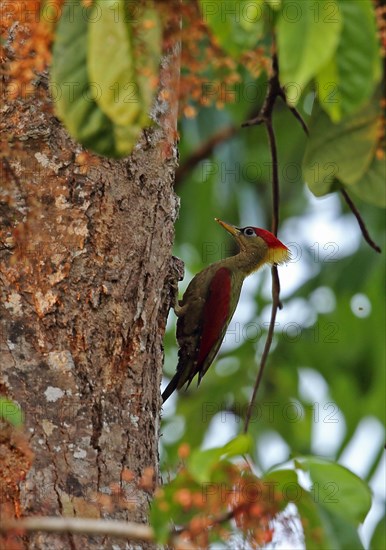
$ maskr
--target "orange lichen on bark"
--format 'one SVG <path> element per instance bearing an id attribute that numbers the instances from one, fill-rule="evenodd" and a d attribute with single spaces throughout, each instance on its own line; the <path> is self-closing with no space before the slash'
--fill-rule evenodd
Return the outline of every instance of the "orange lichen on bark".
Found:
<path id="1" fill-rule="evenodd" d="M 5 58 L 4 46 L 3 41 L 5 42 L 10 35 L 12 36 L 11 59 L 5 67 L 5 73 L 9 75 L 8 93 L 11 98 L 24 97 L 32 93 L 34 89 L 32 82 L 35 77 L 47 67 L 51 59 L 51 47 L 54 35 L 55 26 L 60 17 L 64 0 L 51 0 L 47 2 L 43 0 L 12 0 L 12 2 L 4 2 L 2 6 L 0 25 L 2 41 L 1 48 L 1 58 Z"/>

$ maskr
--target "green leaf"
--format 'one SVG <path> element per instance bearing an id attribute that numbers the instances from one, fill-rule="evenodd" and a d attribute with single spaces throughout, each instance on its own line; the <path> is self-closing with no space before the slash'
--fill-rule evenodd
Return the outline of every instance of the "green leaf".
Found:
<path id="1" fill-rule="evenodd" d="M 288 87 L 287 94 L 289 102 L 294 105 L 299 101 L 302 92 L 310 80 L 319 73 L 322 68 L 332 57 L 338 45 L 342 26 L 342 18 L 337 0 L 316 0 L 312 2 L 294 2 L 290 0 L 284 0 L 277 26 L 277 34 L 278 54 L 281 84 Z"/>
<path id="2" fill-rule="evenodd" d="M 380 520 L 377 525 L 373 533 L 370 543 L 370 550 L 378 550 L 386 547 L 386 516 L 384 515 Z"/>
<path id="3" fill-rule="evenodd" d="M 255 47 L 263 35 L 263 26 L 264 0 L 256 0 L 252 3 L 248 0 L 228 0 L 225 2 L 214 2 L 211 0 L 200 0 L 201 9 L 204 22 L 207 24 L 223 49 L 233 57 L 239 58 L 242 53 Z"/>
<path id="4" fill-rule="evenodd" d="M 309 492 L 299 485 L 296 471 L 288 469 L 274 469 L 267 473 L 262 480 L 264 484 L 268 483 L 272 484 L 275 493 L 281 495 L 284 509 L 290 501 L 297 506 L 304 532 L 306 548 L 312 550 L 338 550 L 361 549 L 362 547 L 357 531 L 357 526 L 364 518 L 368 512 L 371 504 L 371 498 L 369 489 L 365 483 L 354 474 L 340 465 L 315 457 L 302 457 L 295 460 L 295 468 L 309 473 L 313 484 Z"/>
<path id="5" fill-rule="evenodd" d="M 87 147 L 102 155 L 121 157 L 131 152 L 143 127 L 149 122 L 148 114 L 156 89 L 156 79 L 160 50 L 160 26 L 155 10 L 148 8 L 136 13 L 135 21 L 126 13 L 124 0 L 114 1 L 108 0 L 95 2 L 91 8 L 85 8 L 79 0 L 72 0 L 64 5 L 62 16 L 56 29 L 51 76 L 51 88 L 58 117 L 62 120 L 71 135 Z"/>
<path id="6" fill-rule="evenodd" d="M 0 396 L 0 417 L 14 426 L 19 426 L 23 424 L 23 414 L 21 408 L 15 403 L 11 400 L 7 398 Z"/>
<path id="7" fill-rule="evenodd" d="M 115 123 L 128 126 L 133 123 L 141 112 L 140 94 L 136 80 L 133 59 L 135 53 L 132 44 L 131 30 L 129 25 L 126 21 L 127 14 L 122 0 L 97 0 L 94 5 L 95 19 L 89 26 L 87 63 L 90 81 L 96 83 L 101 90 L 97 102 L 105 114 Z M 122 102 L 123 94 L 119 94 L 120 89 L 127 90 L 127 102 Z"/>
<path id="8" fill-rule="evenodd" d="M 53 51 L 50 88 L 57 116 L 62 120 L 70 134 L 82 144 L 103 155 L 113 156 L 116 152 L 113 136 L 113 126 L 110 120 L 102 112 L 93 98 L 96 90 L 89 85 L 87 69 L 87 34 L 88 30 L 87 19 L 91 10 L 83 7 L 79 0 L 74 0 L 64 3 L 62 15 L 57 26 Z"/>
<path id="9" fill-rule="evenodd" d="M 365 107 L 355 114 L 345 118 L 340 124 L 333 124 L 327 114 L 317 105 L 315 106 L 310 123 L 310 138 L 307 145 L 303 161 L 303 172 L 304 178 L 311 191 L 317 196 L 321 196 L 331 191 L 336 178 L 345 185 L 352 185 L 361 179 L 370 165 L 375 151 L 377 140 L 378 114 L 376 103 L 369 103 Z"/>
<path id="10" fill-rule="evenodd" d="M 253 441 L 252 437 L 248 434 L 240 434 L 222 447 L 223 451 L 223 455 L 228 458 L 231 457 L 245 454 L 250 452 L 253 445 Z"/>
<path id="11" fill-rule="evenodd" d="M 323 524 L 320 512 L 320 509 L 314 500 L 313 495 L 305 491 L 304 490 L 301 497 L 296 503 L 297 508 L 300 516 L 304 532 L 305 544 L 307 550 L 338 550 L 339 547 L 336 545 L 336 541 L 331 532 L 328 533 Z M 331 538 L 333 538 L 335 544 L 331 544 Z"/>
<path id="12" fill-rule="evenodd" d="M 346 468 L 336 463 L 332 462 L 316 457 L 306 457 L 300 460 L 302 469 L 310 473 L 313 484 L 313 491 L 316 501 L 331 514 L 351 523 L 356 526 L 363 522 L 371 507 L 371 492 L 367 484 L 355 474 Z"/>
<path id="13" fill-rule="evenodd" d="M 218 447 L 202 451 L 203 450 L 197 450 L 193 452 L 188 461 L 188 468 L 193 477 L 200 482 L 206 482 L 212 480 L 212 472 L 216 464 L 221 460 L 245 454 L 251 451 L 253 443 L 251 436 L 247 434 L 241 434 L 222 447 Z"/>
<path id="14" fill-rule="evenodd" d="M 216 448 L 203 451 L 198 450 L 194 451 L 190 457 L 188 462 L 188 466 L 189 470 L 195 479 L 196 479 L 200 482 L 205 482 L 210 481 L 211 477 L 211 471 L 214 466 L 220 459 L 223 453 L 222 448 Z"/>
<path id="15" fill-rule="evenodd" d="M 177 477 L 170 482 L 157 489 L 154 500 L 152 502 L 150 512 L 150 522 L 154 530 L 157 542 L 165 545 L 169 538 L 171 529 L 171 523 L 178 524 L 185 524 L 197 513 L 197 509 L 193 506 L 189 507 L 184 506 L 178 498 L 178 493 L 193 494 L 201 493 L 204 489 L 201 485 L 197 484 L 190 474 L 184 468 L 178 473 Z"/>
<path id="16" fill-rule="evenodd" d="M 359 538 L 356 526 L 346 521 L 340 517 L 338 519 L 316 501 L 316 494 L 304 491 L 296 503 L 304 531 L 305 543 L 307 550 L 354 550 L 363 548 Z"/>
<path id="17" fill-rule="evenodd" d="M 298 477 L 295 470 L 286 469 L 278 470 L 274 469 L 274 470 L 267 472 L 262 479 L 263 484 L 267 484 L 272 487 L 272 490 L 280 493 L 283 500 L 283 508 L 285 508 L 289 502 L 296 502 L 299 498 L 303 491 L 298 482 Z"/>
<path id="18" fill-rule="evenodd" d="M 329 548 L 327 539 L 322 527 L 322 521 L 318 507 L 314 501 L 313 496 L 302 488 L 298 482 L 298 478 L 296 470 L 284 469 L 276 469 L 266 473 L 262 482 L 272 484 L 274 491 L 280 494 L 283 500 L 282 508 L 284 509 L 291 502 L 297 506 L 304 532 L 305 543 L 307 550 L 325 550 Z"/>
<path id="19" fill-rule="evenodd" d="M 337 550 L 363 550 L 363 546 L 359 537 L 357 527 L 343 518 L 335 516 L 333 512 L 321 506 L 318 506 L 320 516 L 322 520 L 322 524 L 323 530 L 330 543 L 330 548 Z"/>
<path id="20" fill-rule="evenodd" d="M 385 159 L 374 156 L 372 163 L 360 180 L 349 187 L 350 191 L 352 191 L 363 200 L 370 204 L 380 207 L 386 207 L 386 189 L 385 185 L 386 177 L 386 168 Z"/>
<path id="21" fill-rule="evenodd" d="M 157 501 L 154 501 L 150 509 L 149 520 L 152 527 L 153 528 L 156 541 L 160 544 L 166 544 L 168 540 L 169 536 L 170 527 L 169 523 L 170 519 L 169 514 L 165 514 L 157 505 Z"/>
<path id="22" fill-rule="evenodd" d="M 156 90 L 156 78 L 160 56 L 161 30 L 156 11 L 150 8 L 136 13 L 135 19 L 127 12 L 125 0 L 97 0 L 93 9 L 98 16 L 95 21 L 89 24 L 88 51 L 88 68 L 90 80 L 98 84 L 101 92 L 96 101 L 104 113 L 117 125 L 124 128 L 133 126 L 131 134 L 140 133 L 141 126 L 149 122 L 148 115 Z M 116 137 L 122 140 L 122 149 L 125 150 L 125 141 L 130 138 L 130 134 L 121 130 Z"/>
<path id="23" fill-rule="evenodd" d="M 341 37 L 336 53 L 320 71 L 316 76 L 320 103 L 323 108 L 335 123 L 343 117 L 359 108 L 373 94 L 375 86 L 381 77 L 379 47 L 374 10 L 371 0 L 364 0 L 347 2 L 340 0 L 339 6 L 343 17 L 343 25 Z"/>

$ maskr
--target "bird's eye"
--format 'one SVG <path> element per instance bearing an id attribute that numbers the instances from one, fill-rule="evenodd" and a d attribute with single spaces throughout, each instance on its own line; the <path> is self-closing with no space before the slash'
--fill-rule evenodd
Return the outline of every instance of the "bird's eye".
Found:
<path id="1" fill-rule="evenodd" d="M 255 232 L 253 228 L 252 227 L 249 227 L 245 228 L 243 232 L 245 236 L 252 237 L 250 236 L 255 236 Z"/>

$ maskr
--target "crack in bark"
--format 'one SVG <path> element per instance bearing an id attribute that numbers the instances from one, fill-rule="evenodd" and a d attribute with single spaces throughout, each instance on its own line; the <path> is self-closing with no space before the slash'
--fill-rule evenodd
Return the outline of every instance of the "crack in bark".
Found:
<path id="1" fill-rule="evenodd" d="M 53 453 L 46 435 L 44 429 L 43 430 L 45 444 L 51 457 L 51 463 L 53 467 L 54 480 L 53 487 L 54 492 L 55 492 L 58 504 L 59 511 L 62 516 L 63 512 L 63 505 L 61 499 L 60 494 L 57 487 L 59 478 Z"/>
<path id="2" fill-rule="evenodd" d="M 53 490 L 56 496 L 58 506 L 59 515 L 63 515 L 64 509 L 62 501 L 58 487 L 59 481 L 59 477 L 56 463 L 55 458 L 55 454 L 52 450 L 48 438 L 43 428 L 44 439 L 46 447 L 51 458 L 51 462 L 53 469 L 53 477 L 54 475 L 53 484 Z M 76 550 L 76 546 L 74 541 L 74 537 L 72 533 L 67 533 L 66 536 L 69 546 L 70 550 Z M 69 465 L 66 456 L 65 450 L 64 452 L 64 459 L 68 467 Z M 76 510 L 73 504 L 72 507 L 74 517 L 76 517 Z"/>
<path id="3" fill-rule="evenodd" d="M 16 367 L 17 363 L 15 359 L 11 349 L 8 343 L 8 341 L 5 337 L 5 343 L 8 349 L 9 353 L 10 356 L 13 362 L 13 366 Z"/>
<path id="4" fill-rule="evenodd" d="M 94 402 L 92 410 L 92 424 L 93 430 L 90 442 L 91 446 L 96 450 L 96 463 L 98 475 L 97 480 L 97 487 L 96 491 L 99 492 L 100 487 L 101 473 L 102 451 L 99 442 L 102 433 L 103 423 L 103 413 L 102 406 L 100 400 Z"/>

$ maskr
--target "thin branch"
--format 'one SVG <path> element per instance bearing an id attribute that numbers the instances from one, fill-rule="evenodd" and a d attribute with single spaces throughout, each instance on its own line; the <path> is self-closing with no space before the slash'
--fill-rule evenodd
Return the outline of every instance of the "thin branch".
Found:
<path id="1" fill-rule="evenodd" d="M 211 518 L 210 523 L 210 527 L 213 527 L 217 525 L 220 525 L 234 519 L 235 516 L 247 506 L 243 503 L 238 505 L 224 513 L 216 517 Z M 189 526 L 180 526 L 175 528 L 175 533 L 181 534 L 185 531 L 189 531 Z M 205 530 L 205 528 L 202 529 Z"/>
<path id="2" fill-rule="evenodd" d="M 260 364 L 251 399 L 247 411 L 244 426 L 244 433 L 247 433 L 258 390 L 263 376 L 265 367 L 272 343 L 275 327 L 276 318 L 280 303 L 279 295 L 280 289 L 280 285 L 277 267 L 273 266 L 271 271 L 272 275 L 272 294 L 273 298 L 271 310 L 271 316 L 266 340 Z"/>
<path id="3" fill-rule="evenodd" d="M 302 116 L 298 110 L 295 107 L 289 106 L 285 99 L 285 96 L 283 91 L 284 99 L 288 107 L 291 112 L 300 123 L 306 135 L 309 136 L 309 132 L 308 127 Z"/>
<path id="4" fill-rule="evenodd" d="M 278 70 L 278 63 L 276 54 L 274 54 L 273 59 L 272 74 L 268 82 L 268 86 L 266 96 L 262 108 L 257 116 L 253 118 L 248 120 L 242 124 L 242 127 L 247 127 L 262 124 L 267 124 L 270 120 L 272 123 L 272 114 L 275 103 L 278 97 L 283 97 L 284 93 L 282 89 L 279 81 Z"/>
<path id="5" fill-rule="evenodd" d="M 264 123 L 271 119 L 272 122 L 272 111 L 276 100 L 279 96 L 291 112 L 300 123 L 307 136 L 309 135 L 309 131 L 307 125 L 299 111 L 295 107 L 288 105 L 286 95 L 284 89 L 280 86 L 277 54 L 273 54 L 273 73 L 268 83 L 268 88 L 266 97 L 262 108 L 259 114 L 255 117 L 243 123 L 241 127 L 247 127 Z"/>
<path id="6" fill-rule="evenodd" d="M 182 184 L 184 179 L 190 171 L 194 169 L 197 164 L 203 160 L 211 156 L 215 147 L 225 142 L 230 139 L 239 132 L 239 126 L 231 125 L 221 129 L 214 134 L 194 152 L 189 156 L 181 166 L 177 169 L 175 179 L 175 188 Z M 250 116 L 253 117 L 261 110 L 255 107 L 250 111 Z"/>
<path id="7" fill-rule="evenodd" d="M 262 108 L 256 117 L 252 114 L 252 118 L 243 123 L 241 127 L 246 127 L 263 123 L 268 119 L 272 120 L 272 113 L 270 111 L 273 107 L 277 97 L 281 98 L 291 112 L 300 123 L 306 135 L 309 135 L 308 127 L 301 114 L 295 107 L 288 105 L 285 93 L 279 82 L 277 56 L 275 55 L 273 59 L 273 74 L 269 82 L 267 95 Z M 201 161 L 211 156 L 215 147 L 233 137 L 238 131 L 238 126 L 229 126 L 218 131 L 212 136 L 200 147 L 177 169 L 175 177 L 175 188 L 181 185 L 188 173 Z"/>
<path id="8" fill-rule="evenodd" d="M 376 252 L 381 253 L 381 249 L 372 239 L 369 233 L 364 221 L 361 216 L 357 208 L 350 197 L 345 189 L 341 187 L 340 191 L 343 196 L 345 201 L 357 220 L 363 236 L 366 241 Z"/>
<path id="9" fill-rule="evenodd" d="M 277 55 L 273 55 L 273 73 L 268 84 L 267 94 L 261 111 L 257 118 L 242 125 L 247 126 L 264 123 L 267 131 L 271 154 L 273 171 L 272 174 L 272 232 L 277 235 L 279 220 L 279 209 L 280 201 L 277 146 L 272 121 L 273 110 L 277 97 L 283 97 L 283 91 L 279 82 Z M 247 432 L 256 398 L 259 387 L 260 386 L 273 338 L 277 313 L 278 309 L 282 307 L 280 300 L 280 282 L 277 268 L 274 264 L 272 268 L 272 301 L 271 316 L 266 340 L 262 356 L 251 399 L 248 406 L 244 426 L 244 432 Z"/>
<path id="10" fill-rule="evenodd" d="M 272 118 L 270 117 L 265 124 L 268 136 L 271 154 L 272 162 L 272 222 L 271 229 L 273 233 L 277 236 L 278 229 L 279 223 L 279 215 L 280 193 L 279 185 L 278 164 L 277 148 L 275 135 L 274 130 L 272 124 Z"/>

